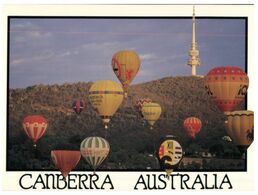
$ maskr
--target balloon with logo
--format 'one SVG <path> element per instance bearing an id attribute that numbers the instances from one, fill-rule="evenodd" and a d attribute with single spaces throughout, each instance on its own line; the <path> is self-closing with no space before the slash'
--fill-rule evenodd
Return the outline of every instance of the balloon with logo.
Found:
<path id="1" fill-rule="evenodd" d="M 165 139 L 166 140 L 163 140 L 158 149 L 158 154 L 157 156 L 159 160 L 160 166 L 161 168 L 166 170 L 167 176 L 171 175 L 172 172 L 175 167 L 179 164 L 182 159 L 183 155 L 183 151 L 181 146 L 179 142 L 174 139 L 174 137 L 167 136 Z"/>
<path id="2" fill-rule="evenodd" d="M 143 98 L 139 99 L 136 101 L 134 106 L 136 110 L 140 115 L 142 117 L 144 117 L 142 113 L 142 108 L 145 103 L 150 103 L 153 101 L 149 98 Z"/>
<path id="3" fill-rule="evenodd" d="M 51 156 L 52 160 L 57 168 L 59 169 L 64 177 L 68 177 L 67 176 L 71 170 L 73 170 L 77 165 L 80 160 L 81 156 L 81 155 L 80 151 L 62 150 L 52 150 L 51 152 Z"/>
<path id="4" fill-rule="evenodd" d="M 82 101 L 78 99 L 79 100 L 76 100 L 73 104 L 73 108 L 76 113 L 76 114 L 80 114 L 84 108 L 84 104 L 83 101 Z"/>
<path id="5" fill-rule="evenodd" d="M 200 132 L 202 125 L 202 123 L 200 119 L 195 117 L 189 117 L 185 119 L 183 125 L 186 132 L 188 136 L 194 139 L 197 133 L 198 134 Z"/>
<path id="6" fill-rule="evenodd" d="M 149 102 L 151 103 L 147 103 L 143 104 L 142 109 L 142 114 L 144 118 L 150 125 L 151 126 L 150 129 L 153 129 L 153 126 L 155 122 L 159 119 L 162 111 L 161 106 L 157 103 Z"/>
<path id="7" fill-rule="evenodd" d="M 123 100 L 124 96 L 123 87 L 122 89 L 121 85 L 113 81 L 107 80 L 101 80 L 103 81 L 98 81 L 93 84 L 90 88 L 89 93 L 89 99 L 91 104 L 96 111 L 100 116 L 101 117 L 106 129 L 108 128 L 108 122 L 109 124 L 111 118 L 117 110 L 121 104 Z"/>
<path id="8" fill-rule="evenodd" d="M 119 80 L 123 86 L 125 93 L 125 97 L 127 97 L 127 91 L 130 84 L 135 77 L 138 71 L 139 71 L 140 65 L 141 64 L 139 56 L 135 51 L 131 50 L 121 50 L 114 54 L 112 58 L 112 67 L 114 72 Z"/>
<path id="9" fill-rule="evenodd" d="M 27 115 L 23 120 L 23 128 L 28 137 L 32 140 L 34 144 L 33 146 L 36 147 L 36 144 L 39 139 L 43 136 L 47 128 L 48 124 L 47 120 L 42 116 L 40 115 Z"/>
<path id="10" fill-rule="evenodd" d="M 95 171 L 102 163 L 105 160 L 108 155 L 110 150 L 110 146 L 108 142 L 108 141 L 101 137 L 87 137 L 81 142 L 80 149 L 81 153 L 84 158 L 92 167 L 95 174 Z"/>
<path id="11" fill-rule="evenodd" d="M 234 66 L 224 66 L 220 67 L 216 67 L 209 71 L 204 80 L 205 86 L 205 88 L 208 94 L 211 98 L 212 100 L 222 112 L 228 112 L 233 110 L 245 97 L 249 84 L 249 79 L 247 75 L 241 68 Z"/>
<path id="12" fill-rule="evenodd" d="M 227 118 L 225 122 L 226 131 L 227 133 L 233 141 L 238 147 L 241 152 L 242 152 L 246 151 L 253 141 L 254 137 L 254 112 L 249 110 L 239 110 L 241 111 L 237 111 L 229 112 L 225 113 Z"/>

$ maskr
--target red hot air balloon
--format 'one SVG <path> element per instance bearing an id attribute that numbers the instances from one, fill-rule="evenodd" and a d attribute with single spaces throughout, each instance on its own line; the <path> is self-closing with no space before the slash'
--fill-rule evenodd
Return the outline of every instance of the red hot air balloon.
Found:
<path id="1" fill-rule="evenodd" d="M 80 160 L 81 156 L 81 155 L 80 151 L 76 151 L 62 150 L 55 150 L 51 151 L 51 157 L 55 165 L 61 172 L 64 177 L 66 177 L 69 173 L 70 171 L 74 169 Z"/>
<path id="2" fill-rule="evenodd" d="M 140 98 L 142 99 L 138 99 L 135 104 L 134 106 L 138 113 L 143 117 L 142 110 L 143 105 L 146 103 L 150 103 L 153 101 L 151 99 L 147 98 Z"/>
<path id="3" fill-rule="evenodd" d="M 30 116 L 26 116 L 23 121 L 23 128 L 28 137 L 33 140 L 34 146 L 35 147 L 38 140 L 39 139 L 43 136 L 46 130 L 48 125 L 47 121 L 43 116 L 37 115 L 28 115 Z"/>
<path id="4" fill-rule="evenodd" d="M 202 124 L 201 120 L 195 117 L 189 117 L 185 119 L 184 122 L 184 128 L 188 136 L 192 137 L 190 138 L 195 138 L 196 134 L 198 134 L 200 131 Z"/>
<path id="5" fill-rule="evenodd" d="M 80 114 L 83 109 L 84 109 L 84 105 L 83 101 L 79 100 L 77 100 L 73 103 L 73 107 L 74 111 L 78 114 Z"/>
<path id="6" fill-rule="evenodd" d="M 205 88 L 208 94 L 211 98 L 212 100 L 222 112 L 229 112 L 233 110 L 244 98 L 247 92 L 248 87 L 249 83 L 249 79 L 247 75 L 243 70 L 238 67 L 234 66 L 223 66 L 221 67 L 216 67 L 209 71 L 204 80 L 205 84 Z"/>

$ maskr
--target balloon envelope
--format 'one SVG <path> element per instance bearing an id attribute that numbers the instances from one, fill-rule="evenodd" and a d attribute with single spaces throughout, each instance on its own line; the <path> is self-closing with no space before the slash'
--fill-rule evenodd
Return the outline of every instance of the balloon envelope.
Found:
<path id="1" fill-rule="evenodd" d="M 123 51 L 119 51 L 113 55 L 112 60 L 112 67 L 114 72 L 126 91 L 129 85 L 132 81 L 136 75 L 140 67 L 140 59 L 138 55 L 135 51 L 129 50 L 121 50 Z"/>
<path id="2" fill-rule="evenodd" d="M 158 151 L 158 157 L 160 164 L 161 168 L 166 170 L 166 171 L 168 175 L 171 174 L 171 173 L 175 166 L 179 164 L 182 159 L 183 153 L 183 151 L 181 145 L 177 141 L 170 138 L 164 140 L 159 147 Z"/>
<path id="3" fill-rule="evenodd" d="M 86 137 L 81 143 L 80 150 L 82 155 L 87 162 L 93 167 L 94 171 L 96 170 L 98 166 L 100 166 L 103 161 L 105 160 L 108 155 L 110 150 L 110 146 L 108 142 L 108 141 L 101 137 Z"/>
<path id="4" fill-rule="evenodd" d="M 188 136 L 192 137 L 190 138 L 195 138 L 196 134 L 198 134 L 199 133 L 201 129 L 202 123 L 200 119 L 195 117 L 189 117 L 184 120 L 184 128 Z"/>
<path id="5" fill-rule="evenodd" d="M 247 75 L 243 70 L 238 67 L 234 66 L 224 66 L 220 67 L 216 67 L 209 71 L 204 80 L 205 84 L 205 88 L 209 96 L 211 96 L 212 101 L 213 101 L 222 112 L 226 112 L 231 111 L 243 100 L 247 92 L 248 87 L 249 83 L 249 79 Z"/>
<path id="6" fill-rule="evenodd" d="M 66 177 L 69 173 L 69 172 L 75 168 L 80 160 L 81 156 L 81 155 L 80 151 L 59 150 L 54 150 L 52 151 L 51 152 L 51 157 L 55 165 L 61 172 L 64 177 Z"/>
<path id="7" fill-rule="evenodd" d="M 79 100 L 77 100 L 73 103 L 73 107 L 74 111 L 78 114 L 80 114 L 83 109 L 84 109 L 84 105 L 83 101 Z"/>
<path id="8" fill-rule="evenodd" d="M 142 111 L 142 115 L 143 113 L 144 119 L 151 125 L 151 129 L 152 127 L 156 121 L 160 118 L 161 112 L 162 111 L 160 105 L 156 103 L 150 102 L 152 103 L 147 103 L 143 104 Z"/>
<path id="9" fill-rule="evenodd" d="M 117 110 L 123 101 L 124 93 L 122 88 L 121 85 L 113 81 L 107 80 L 101 80 L 103 81 L 98 81 L 94 83 L 91 87 L 89 91 L 89 98 L 91 103 L 93 107 L 101 117 L 104 123 L 106 128 L 107 128 L 107 124 L 109 123 L 110 119 Z"/>
<path id="10" fill-rule="evenodd" d="M 33 140 L 34 146 L 36 146 L 37 141 L 43 136 L 47 128 L 48 124 L 47 120 L 42 116 L 38 115 L 29 115 L 25 117 L 23 121 L 23 128 L 28 137 Z"/>
<path id="11" fill-rule="evenodd" d="M 249 110 L 240 110 L 242 111 L 226 112 L 227 120 L 225 123 L 227 133 L 231 138 L 236 145 L 243 149 L 247 149 L 253 141 L 254 137 L 254 112 Z"/>

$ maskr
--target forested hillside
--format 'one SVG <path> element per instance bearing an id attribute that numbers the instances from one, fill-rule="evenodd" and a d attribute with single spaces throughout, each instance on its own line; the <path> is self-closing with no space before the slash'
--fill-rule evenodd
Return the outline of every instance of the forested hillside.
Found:
<path id="1" fill-rule="evenodd" d="M 92 83 L 78 83 L 58 85 L 37 85 L 29 87 L 25 89 L 9 89 L 8 120 L 8 127 L 7 131 L 8 135 L 7 153 L 8 159 L 7 168 L 10 170 L 54 169 L 54 165 L 51 161 L 50 154 L 51 150 L 60 149 L 64 149 L 79 150 L 80 144 L 83 139 L 89 136 L 99 136 L 106 137 L 110 144 L 111 150 L 109 156 L 99 169 L 145 169 L 150 166 L 153 170 L 158 168 L 154 157 L 151 156 L 158 147 L 161 138 L 168 134 L 176 136 L 183 147 L 186 157 L 199 157 L 199 152 L 209 152 L 218 158 L 240 159 L 240 153 L 233 143 L 225 142 L 222 138 L 226 133 L 224 127 L 224 116 L 210 100 L 204 88 L 203 78 L 195 77 L 169 77 L 158 80 L 131 86 L 128 92 L 128 98 L 123 103 L 111 120 L 109 128 L 106 132 L 100 118 L 93 109 L 88 99 L 88 90 Z M 22 123 L 24 116 L 32 114 L 39 114 L 44 116 L 48 121 L 49 125 L 46 133 L 38 142 L 36 151 L 31 140 L 27 138 L 22 128 Z M 147 97 L 160 104 L 162 108 L 162 113 L 160 118 L 155 124 L 153 130 L 150 130 L 149 126 L 140 116 L 134 108 L 134 104 L 137 99 Z M 190 116 L 196 116 L 202 120 L 202 128 L 195 140 L 190 140 L 186 135 L 183 128 L 183 120 Z M 72 104 L 77 99 L 84 100 L 85 108 L 79 116 L 72 110 Z M 82 158 L 76 169 L 82 170 L 91 168 Z M 230 169 L 222 162 L 220 166 L 209 164 L 209 168 L 224 169 Z M 189 166 L 180 166 L 181 169 L 198 168 L 198 166 Z M 237 109 L 244 109 L 244 102 Z"/>

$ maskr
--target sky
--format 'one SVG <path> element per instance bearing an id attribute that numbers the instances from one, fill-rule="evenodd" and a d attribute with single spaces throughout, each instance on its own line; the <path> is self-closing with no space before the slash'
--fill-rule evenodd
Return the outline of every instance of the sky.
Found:
<path id="1" fill-rule="evenodd" d="M 141 61 L 141 67 L 132 84 L 140 83 L 154 80 L 170 76 L 186 76 L 191 74 L 191 67 L 187 65 L 188 53 L 191 45 L 192 33 L 192 18 L 175 18 L 171 17 L 166 19 L 162 18 L 135 19 L 115 18 L 16 18 L 10 18 L 9 35 L 9 88 L 23 88 L 34 85 L 41 84 L 57 84 L 103 80 L 109 80 L 118 81 L 111 67 L 111 61 L 113 54 L 120 50 L 134 50 L 139 54 Z M 200 53 L 201 65 L 197 69 L 197 74 L 204 75 L 211 69 L 217 66 L 233 65 L 245 69 L 245 19 L 197 18 L 196 23 L 196 39 Z"/>

